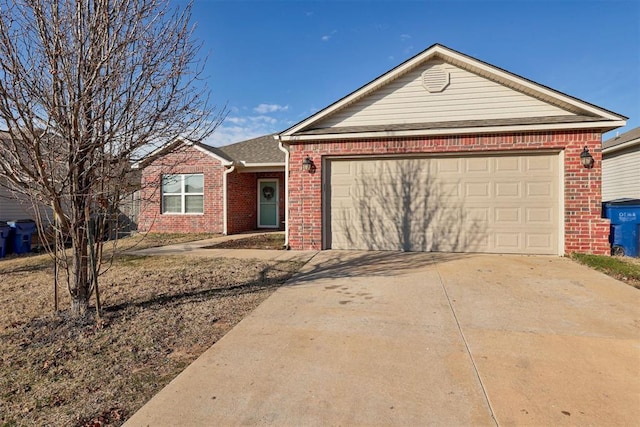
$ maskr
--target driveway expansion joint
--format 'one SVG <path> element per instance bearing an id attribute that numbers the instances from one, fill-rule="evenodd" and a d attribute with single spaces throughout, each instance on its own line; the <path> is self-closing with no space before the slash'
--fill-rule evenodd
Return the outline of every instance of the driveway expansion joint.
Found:
<path id="1" fill-rule="evenodd" d="M 439 280 L 451 312 L 455 321 L 457 329 L 462 339 L 468 356 L 473 367 L 474 373 L 480 385 L 485 401 L 490 412 L 491 417 L 497 427 L 499 426 L 485 386 L 479 373 L 479 371 L 471 351 L 467 340 L 462 330 L 458 317 L 454 308 L 450 297 L 447 291 L 444 280 L 438 268 L 436 268 Z"/>

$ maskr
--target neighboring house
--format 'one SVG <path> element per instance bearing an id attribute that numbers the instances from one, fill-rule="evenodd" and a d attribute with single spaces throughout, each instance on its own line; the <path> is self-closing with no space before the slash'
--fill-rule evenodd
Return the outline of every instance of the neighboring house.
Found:
<path id="1" fill-rule="evenodd" d="M 609 220 L 601 218 L 601 134 L 626 124 L 626 117 L 562 93 L 443 46 L 434 45 L 277 136 L 289 151 L 287 160 L 288 182 L 287 242 L 292 249 L 364 249 L 537 254 L 562 254 L 576 252 L 609 254 Z M 580 156 L 585 148 L 593 160 L 591 167 L 583 167 Z"/>
<path id="2" fill-rule="evenodd" d="M 624 198 L 640 199 L 640 127 L 638 127 L 606 141 L 602 145 L 602 200 L 606 202 L 617 199 Z"/>
<path id="3" fill-rule="evenodd" d="M 45 225 L 46 224 L 53 222 L 52 208 L 39 203 L 39 213 L 34 210 L 33 205 L 27 196 L 15 192 L 11 190 L 6 181 L 0 178 L 0 221 L 11 221 L 23 219 L 27 219 L 38 220 L 38 215 Z"/>
<path id="4" fill-rule="evenodd" d="M 153 153 L 139 165 L 142 169 L 142 184 L 138 227 L 140 231 L 163 232 L 204 232 L 232 234 L 259 229 L 280 229 L 284 227 L 284 216 L 285 187 L 284 176 L 285 153 L 279 149 L 278 143 L 272 134 L 219 148 L 180 139 Z"/>

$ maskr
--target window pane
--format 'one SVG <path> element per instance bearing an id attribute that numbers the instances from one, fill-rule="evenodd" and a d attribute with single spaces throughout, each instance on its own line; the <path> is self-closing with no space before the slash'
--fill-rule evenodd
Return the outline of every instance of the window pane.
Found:
<path id="1" fill-rule="evenodd" d="M 182 213 L 181 204 L 181 196 L 163 196 L 162 213 Z"/>
<path id="2" fill-rule="evenodd" d="M 181 193 L 181 175 L 163 175 L 163 193 Z"/>
<path id="3" fill-rule="evenodd" d="M 194 174 L 192 175 L 185 175 L 185 193 L 203 193 L 203 174 Z"/>
<path id="4" fill-rule="evenodd" d="M 185 213 L 203 213 L 203 196 L 185 196 Z"/>

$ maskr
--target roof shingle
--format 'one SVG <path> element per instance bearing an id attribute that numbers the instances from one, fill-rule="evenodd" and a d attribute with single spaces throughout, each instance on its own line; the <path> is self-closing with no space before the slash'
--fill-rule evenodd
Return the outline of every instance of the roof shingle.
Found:
<path id="1" fill-rule="evenodd" d="M 241 162 L 248 164 L 279 163 L 285 164 L 285 153 L 278 148 L 278 141 L 274 138 L 274 134 L 271 134 L 259 137 L 229 145 L 215 148 L 226 156 L 234 161 Z"/>
<path id="2" fill-rule="evenodd" d="M 603 142 L 602 147 L 604 149 L 608 149 L 631 141 L 635 139 L 640 139 L 640 126 L 629 131 Z"/>

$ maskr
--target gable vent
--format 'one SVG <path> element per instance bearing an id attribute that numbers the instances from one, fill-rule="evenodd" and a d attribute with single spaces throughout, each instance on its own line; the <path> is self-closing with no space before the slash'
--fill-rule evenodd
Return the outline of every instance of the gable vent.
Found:
<path id="1" fill-rule="evenodd" d="M 443 66 L 439 65 L 434 65 L 422 72 L 422 84 L 426 90 L 432 93 L 442 92 L 450 83 L 450 77 L 449 73 Z"/>

